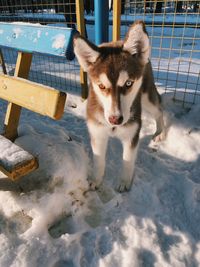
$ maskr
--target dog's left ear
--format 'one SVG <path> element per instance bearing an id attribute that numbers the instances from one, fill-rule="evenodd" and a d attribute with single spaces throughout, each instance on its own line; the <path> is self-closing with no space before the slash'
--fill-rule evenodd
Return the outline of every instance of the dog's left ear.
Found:
<path id="1" fill-rule="evenodd" d="M 84 38 L 79 35 L 76 35 L 74 38 L 73 42 L 74 44 L 74 52 L 79 62 L 79 63 L 83 69 L 83 70 L 87 72 L 88 71 L 90 66 L 95 63 L 99 55 L 98 49 L 97 46 L 96 46 Z"/>
<path id="2" fill-rule="evenodd" d="M 150 54 L 150 47 L 148 35 L 146 31 L 144 22 L 142 21 L 136 21 L 130 28 L 125 38 L 123 48 L 124 50 L 129 52 L 132 55 L 136 55 L 141 59 L 143 64 L 149 63 L 148 62 Z"/>

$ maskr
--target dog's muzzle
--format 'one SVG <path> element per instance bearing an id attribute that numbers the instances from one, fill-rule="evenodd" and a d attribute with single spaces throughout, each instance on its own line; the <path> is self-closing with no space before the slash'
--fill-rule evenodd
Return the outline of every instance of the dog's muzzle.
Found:
<path id="1" fill-rule="evenodd" d="M 111 116 L 108 118 L 110 123 L 113 125 L 118 125 L 122 124 L 123 120 L 123 116 L 119 115 L 121 116 Z"/>

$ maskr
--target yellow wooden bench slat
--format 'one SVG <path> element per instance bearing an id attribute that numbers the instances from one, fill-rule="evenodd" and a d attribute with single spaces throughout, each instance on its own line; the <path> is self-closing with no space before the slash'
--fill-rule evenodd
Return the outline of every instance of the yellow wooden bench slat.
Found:
<path id="1" fill-rule="evenodd" d="M 50 87 L 45 86 L 35 83 L 29 81 L 21 78 L 12 77 L 2 74 L 0 76 L 0 98 L 7 100 L 7 101 L 36 112 L 50 117 L 57 120 L 60 119 L 63 114 L 66 97 L 66 94 Z"/>

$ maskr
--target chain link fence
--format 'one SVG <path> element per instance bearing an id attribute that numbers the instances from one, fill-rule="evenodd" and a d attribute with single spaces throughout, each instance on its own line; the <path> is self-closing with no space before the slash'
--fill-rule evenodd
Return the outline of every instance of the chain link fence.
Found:
<path id="1" fill-rule="evenodd" d="M 137 18 L 145 21 L 150 38 L 152 50 L 151 57 L 156 83 L 161 87 L 165 88 L 165 92 L 171 92 L 175 99 L 181 100 L 184 105 L 190 103 L 200 102 L 200 1 L 193 1 L 189 0 L 185 1 L 177 0 L 166 1 L 156 0 L 122 0 L 121 7 L 121 38 L 123 38 L 129 27 Z M 76 27 L 76 12 L 75 0 L 0 0 L 0 21 L 11 22 L 24 22 L 39 23 L 43 25 L 55 25 L 61 27 Z M 71 61 L 40 55 L 34 55 L 30 73 L 29 79 L 47 85 L 66 91 L 81 95 L 80 78 L 79 73 L 80 69 L 76 60 Z M 92 0 L 84 1 L 85 7 L 85 14 L 87 25 L 88 38 L 94 40 L 94 4 Z M 6 65 L 7 72 L 13 76 L 17 53 L 10 49 L 2 49 Z M 112 2 L 118 0 L 114 0 L 110 2 L 110 23 L 112 23 Z"/>
<path id="2" fill-rule="evenodd" d="M 46 0 L 0 0 L 0 22 L 7 22 L 30 23 L 39 23 L 43 25 L 51 25 L 61 27 L 69 27 L 76 28 L 76 13 L 75 0 L 52 0 L 54 1 Z M 37 82 L 65 91 L 72 92 L 79 95 L 81 91 L 79 74 L 80 68 L 76 60 L 70 61 L 66 59 L 54 57 L 50 57 L 46 55 L 34 54 L 29 75 L 29 79 L 32 81 Z M 14 75 L 15 64 L 17 57 L 17 52 L 12 49 L 1 48 L 5 63 L 7 73 L 10 75 Z"/>
<path id="3" fill-rule="evenodd" d="M 156 83 L 165 88 L 165 92 L 171 92 L 176 100 L 180 100 L 185 105 L 197 102 L 200 102 L 200 1 L 185 1 L 177 0 L 165 1 L 157 0 L 159 1 L 148 0 L 144 1 L 138 0 L 132 1 L 122 1 L 121 32 L 121 37 L 123 38 L 130 24 L 137 19 L 145 20 L 151 43 L 151 57 Z"/>

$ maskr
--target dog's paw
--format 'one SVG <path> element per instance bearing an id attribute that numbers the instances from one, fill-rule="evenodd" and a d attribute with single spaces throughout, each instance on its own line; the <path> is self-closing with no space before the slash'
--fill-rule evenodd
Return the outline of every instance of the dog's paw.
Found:
<path id="1" fill-rule="evenodd" d="M 89 186 L 90 190 L 94 191 L 100 189 L 98 188 L 102 185 L 102 181 L 100 180 L 89 180 L 88 183 L 89 181 Z"/>
<path id="2" fill-rule="evenodd" d="M 118 185 L 117 184 L 116 190 L 121 193 L 124 192 L 126 192 L 130 190 L 132 185 L 133 180 L 131 179 L 132 180 L 127 180 L 123 179 L 123 181 L 122 179 Z"/>
<path id="3" fill-rule="evenodd" d="M 153 136 L 152 140 L 156 143 L 163 141 L 166 139 L 166 133 L 164 129 L 162 132 L 156 132 Z"/>

